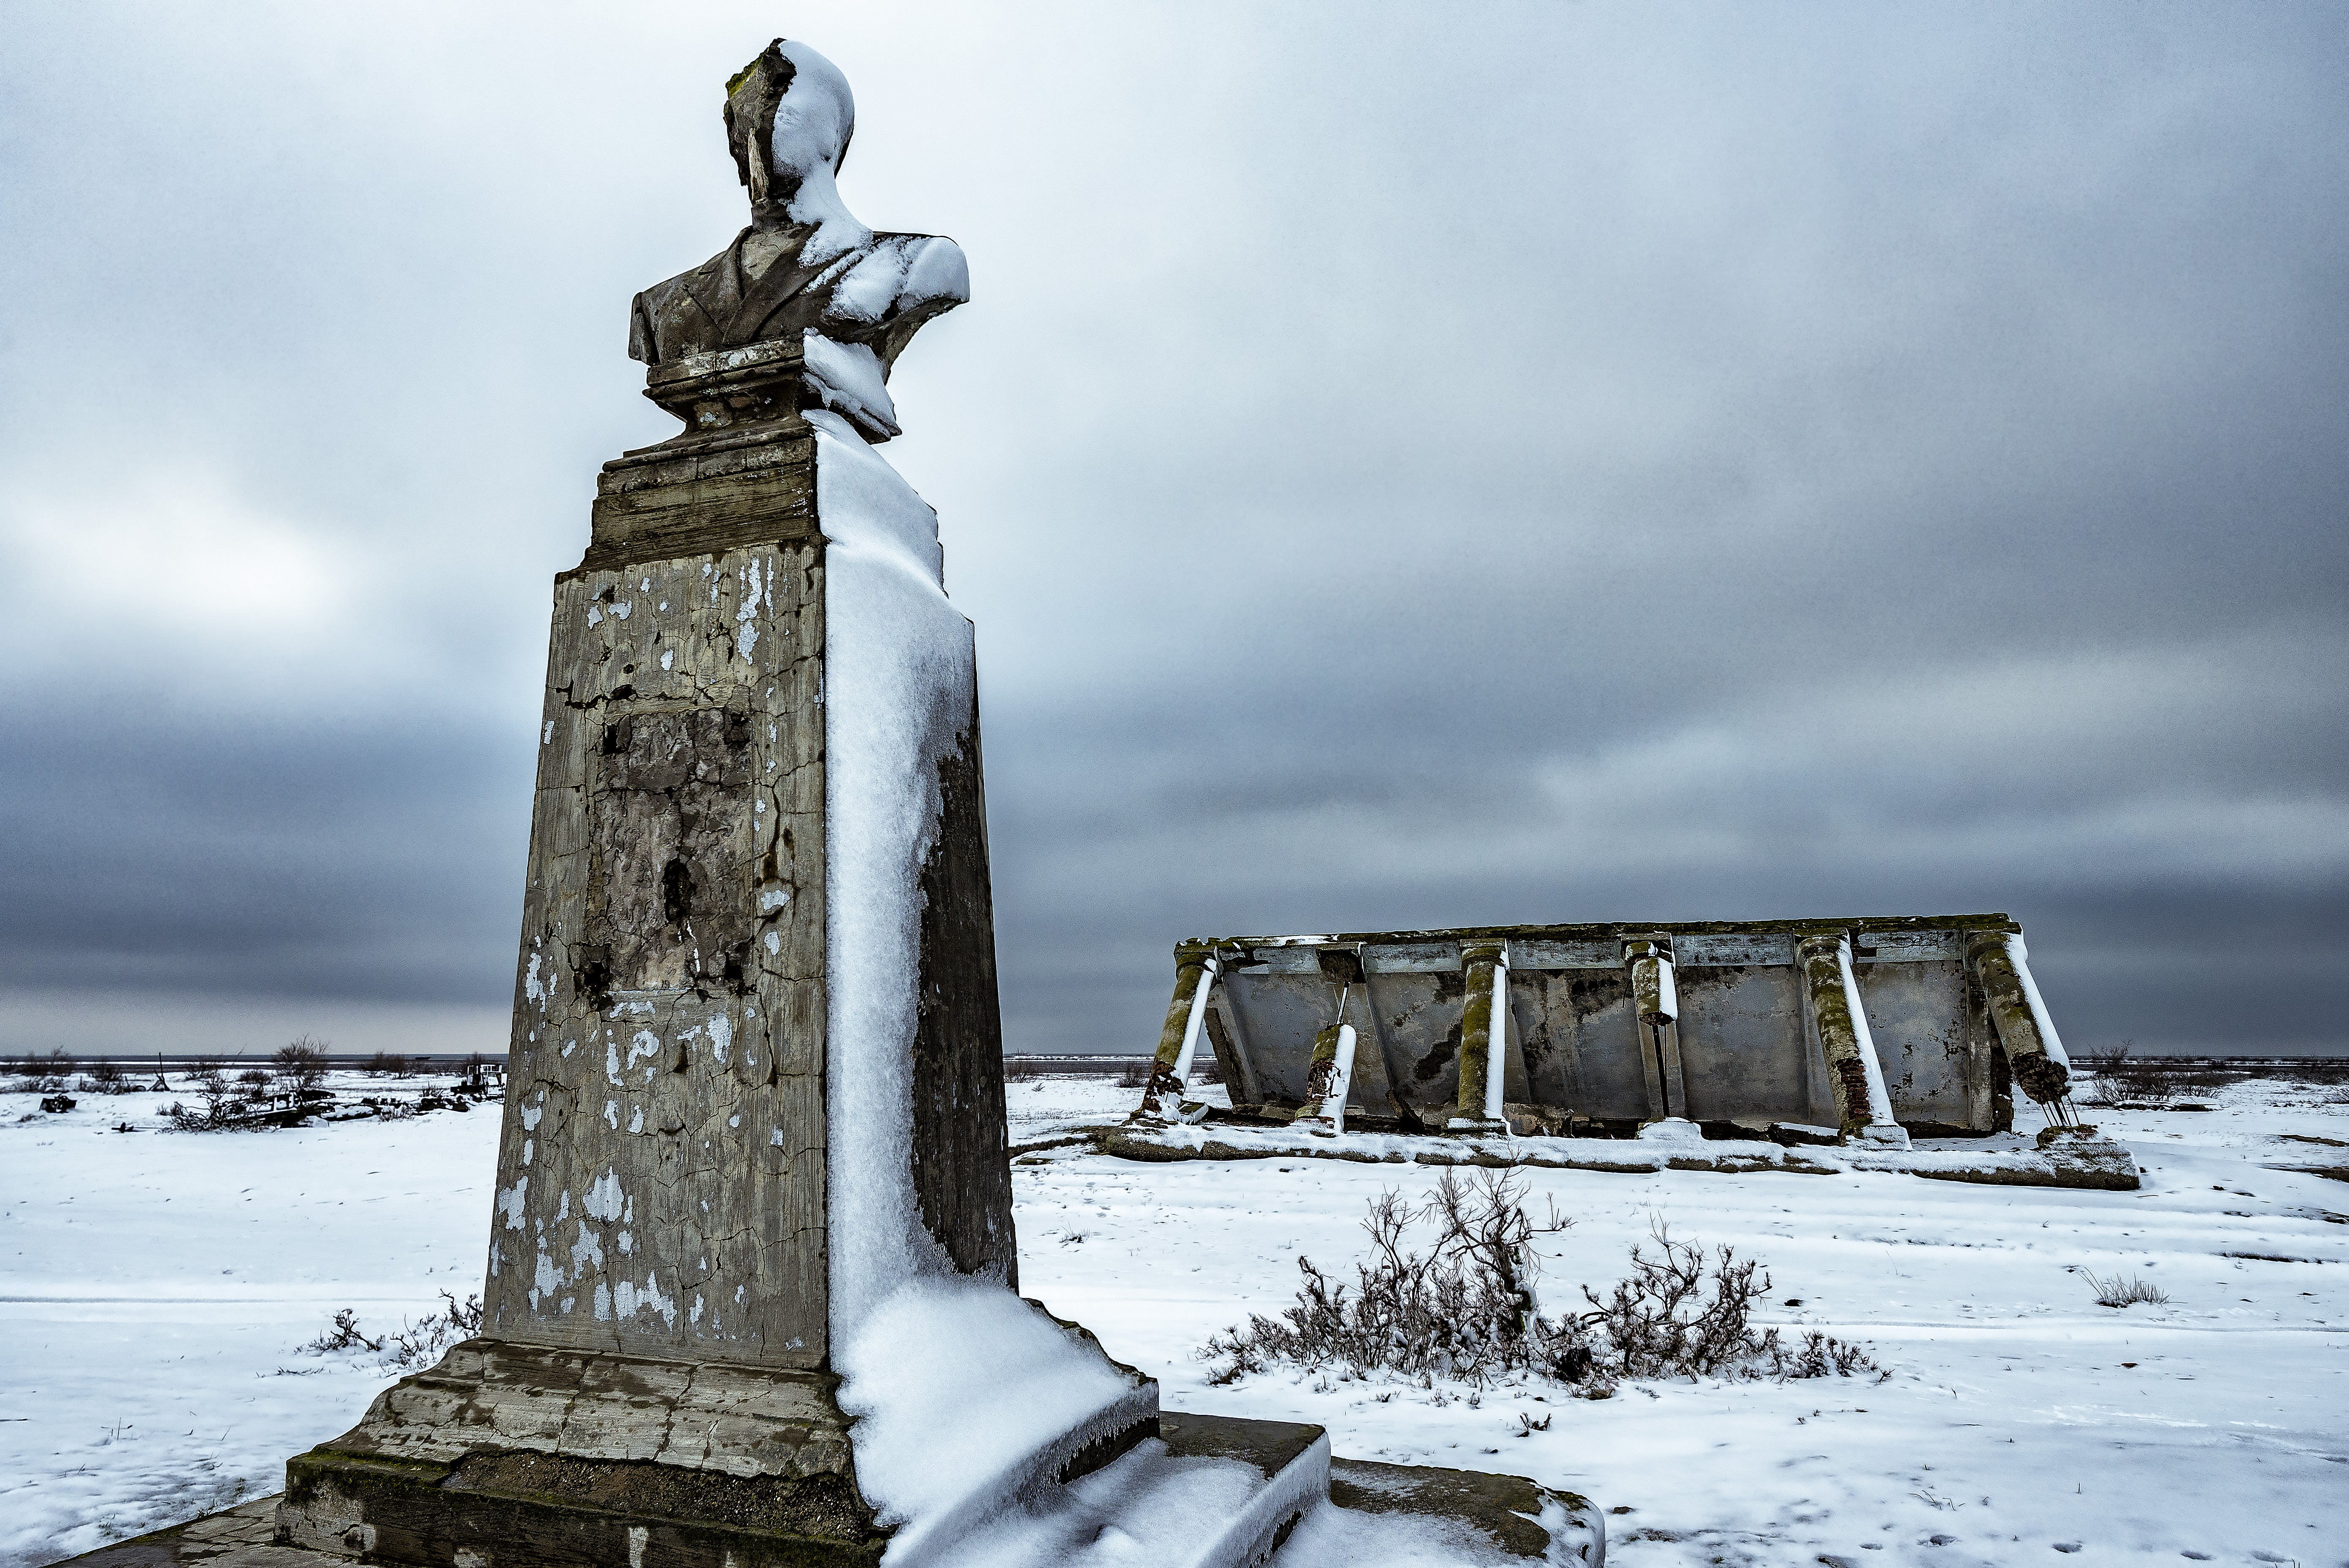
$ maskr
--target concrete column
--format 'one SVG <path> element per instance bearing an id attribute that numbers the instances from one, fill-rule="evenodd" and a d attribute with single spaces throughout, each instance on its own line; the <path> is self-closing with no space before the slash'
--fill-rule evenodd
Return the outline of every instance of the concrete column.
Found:
<path id="1" fill-rule="evenodd" d="M 2027 968 L 2023 941 L 2017 932 L 1977 931 L 1969 934 L 1966 947 L 1968 964 L 1982 985 L 1992 1020 L 2017 1082 L 2032 1099 L 2046 1106 L 2064 1100 L 2068 1095 L 2068 1060 Z"/>
<path id="2" fill-rule="evenodd" d="M 1797 946 L 1797 960 L 1837 1109 L 1838 1128 L 1846 1139 L 1905 1146 L 1908 1135 L 1897 1124 L 1853 974 L 1848 937 L 1838 932 L 1805 937 Z"/>
<path id="3" fill-rule="evenodd" d="M 1340 1022 L 1328 1026 L 1318 1033 L 1313 1045 L 1304 1100 L 1295 1119 L 1298 1124 L 1321 1122 L 1335 1133 L 1342 1133 L 1357 1040 L 1356 1032 L 1350 1025 Z"/>
<path id="4" fill-rule="evenodd" d="M 1177 950 L 1177 982 L 1165 1017 L 1149 1082 L 1136 1117 L 1154 1115 L 1169 1118 L 1178 1115 L 1190 1064 L 1203 1024 L 1213 981 L 1220 966 L 1207 948 L 1186 945 Z"/>
<path id="5" fill-rule="evenodd" d="M 1672 954 L 1661 940 L 1636 940 L 1626 944 L 1625 957 L 1630 965 L 1636 1025 L 1640 1036 L 1640 1055 L 1649 1086 L 1651 1108 L 1659 1118 L 1687 1119 L 1688 1106 L 1677 1038 L 1677 991 Z"/>
<path id="6" fill-rule="evenodd" d="M 1497 944 L 1473 945 L 1463 952 L 1463 964 L 1465 989 L 1458 1060 L 1458 1086 L 1454 1116 L 1446 1122 L 1447 1130 L 1476 1131 L 1505 1130 L 1506 1125 L 1487 1111 L 1492 1077 L 1499 1068 L 1493 1054 L 1496 973 L 1504 960 L 1504 949 Z"/>
<path id="7" fill-rule="evenodd" d="M 1509 993 L 1510 967 L 1506 947 L 1494 969 L 1492 1015 L 1488 1044 L 1485 1111 L 1486 1120 L 1505 1120 L 1506 1072 L 1509 1057 L 1512 1019 Z"/>

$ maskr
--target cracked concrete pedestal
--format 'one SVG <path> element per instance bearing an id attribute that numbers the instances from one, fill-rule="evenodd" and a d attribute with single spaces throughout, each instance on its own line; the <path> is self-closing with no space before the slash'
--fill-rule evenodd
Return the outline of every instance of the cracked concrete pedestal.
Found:
<path id="1" fill-rule="evenodd" d="M 381 1396 L 355 1429 L 290 1462 L 280 1542 L 416 1563 L 632 1562 L 657 1538 L 662 1563 L 873 1561 L 886 1540 L 856 1485 L 854 1447 L 832 1372 L 827 1194 L 827 907 L 825 534 L 801 346 L 795 339 L 654 367 L 649 393 L 694 428 L 605 466 L 585 559 L 558 578 L 481 1336 Z M 975 688 L 947 696 L 968 718 L 958 750 L 940 762 L 935 841 L 919 878 L 923 909 L 908 1146 L 922 1222 L 956 1271 L 1016 1283 Z M 1155 1387 L 1137 1376 L 1114 1430 L 1073 1434 L 1058 1467 L 1100 1462 L 1149 1434 Z"/>

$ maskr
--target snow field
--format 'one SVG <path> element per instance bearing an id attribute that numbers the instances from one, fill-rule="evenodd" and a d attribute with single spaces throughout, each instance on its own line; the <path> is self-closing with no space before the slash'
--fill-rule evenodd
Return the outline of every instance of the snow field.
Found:
<path id="1" fill-rule="evenodd" d="M 1289 1303 L 1299 1254 L 1350 1274 L 1366 1200 L 1389 1185 L 1416 1198 L 1435 1171 L 1312 1160 L 1142 1164 L 1055 1150 L 1015 1167 L 1024 1292 L 1096 1329 L 1112 1352 L 1160 1379 L 1166 1407 L 1325 1424 L 1339 1456 L 1518 1472 L 1631 1511 L 1609 1517 L 1614 1564 L 1983 1563 L 2091 1561 L 2349 1563 L 2349 1186 L 2269 1166 L 2349 1162 L 2349 1150 L 2278 1140 L 2281 1132 L 2349 1140 L 2349 1109 L 2316 1093 L 2245 1085 L 2223 1093 L 2215 1114 L 2095 1112 L 2090 1119 L 2130 1143 L 2147 1173 L 2137 1194 L 1968 1185 L 1904 1176 L 1526 1171 L 1535 1212 L 1551 1198 L 1578 1225 L 1545 1244 L 1544 1310 L 1571 1306 L 1581 1281 L 1603 1291 L 1657 1216 L 1681 1238 L 1728 1243 L 1764 1261 L 1775 1281 L 1768 1320 L 1866 1342 L 1892 1379 L 1627 1387 L 1610 1402 L 1574 1400 L 1539 1385 L 1482 1391 L 1276 1373 L 1218 1387 L 1191 1351 L 1210 1335 Z M 2168 1306 L 2096 1306 L 2088 1273 L 2144 1277 L 2169 1292 Z M 1521 1413 L 1551 1427 L 1523 1437 Z M 1084 1085 L 1086 1109 L 1109 1097 Z"/>
<path id="2" fill-rule="evenodd" d="M 287 1457 L 348 1429 L 393 1375 L 371 1358 L 319 1357 L 301 1352 L 347 1305 L 371 1333 L 398 1327 L 440 1306 L 444 1286 L 461 1300 L 481 1289 L 499 1121 L 496 1108 L 263 1131 L 191 1134 L 163 1130 L 160 1110 L 182 1093 L 76 1096 L 75 1111 L 38 1114 L 36 1095 L 0 1093 L 0 1564 L 40 1563 L 279 1489 Z M 351 1096 L 411 1094 L 420 1084 L 335 1074 L 326 1086 Z"/>
<path id="3" fill-rule="evenodd" d="M 1527 1172 L 1578 1224 L 1546 1246 L 1545 1308 L 1618 1277 L 1624 1251 L 1659 1213 L 1681 1234 L 1759 1255 L 1775 1275 L 1773 1320 L 1865 1340 L 1892 1380 L 1633 1387 L 1599 1404 L 1537 1387 L 1429 1389 L 1278 1373 L 1218 1387 L 1193 1352 L 1210 1334 L 1288 1302 L 1300 1251 L 1327 1270 L 1358 1256 L 1363 1201 L 1387 1184 L 1416 1196 L 1434 1172 L 1306 1160 L 1141 1165 L 1058 1148 L 1015 1164 L 1023 1293 L 1093 1328 L 1112 1354 L 1160 1378 L 1170 1408 L 1320 1422 L 1341 1456 L 1513 1470 L 1632 1511 L 1609 1517 L 1615 1564 L 2007 1563 L 2349 1563 L 2349 1185 L 2272 1167 L 2349 1163 L 2349 1150 L 2279 1137 L 2349 1138 L 2349 1108 L 2315 1092 L 2251 1084 L 2220 1092 L 2216 1113 L 2090 1112 L 2137 1150 L 2147 1175 L 2139 1194 L 1980 1187 L 1887 1175 Z M 346 1305 L 378 1330 L 479 1289 L 498 1119 L 477 1112 L 250 1133 L 160 1133 L 155 1112 L 173 1097 L 135 1093 L 41 1116 L 31 1095 L 0 1095 L 0 1565 L 36 1564 L 277 1487 L 285 1458 L 348 1428 L 392 1375 L 378 1365 L 300 1352 Z M 1141 1093 L 1099 1078 L 1050 1078 L 1008 1086 L 1015 1145 L 1124 1114 Z M 2083 1273 L 2145 1277 L 2169 1292 L 2168 1306 L 2096 1307 Z M 1283 1561 L 1316 1543 L 1367 1565 L 1337 1521 L 1299 1532 Z M 1552 1427 L 1520 1438 L 1520 1411 Z"/>

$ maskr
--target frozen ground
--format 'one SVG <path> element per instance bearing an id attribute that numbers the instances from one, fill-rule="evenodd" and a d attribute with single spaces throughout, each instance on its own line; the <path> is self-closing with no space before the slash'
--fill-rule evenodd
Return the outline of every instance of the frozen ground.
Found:
<path id="1" fill-rule="evenodd" d="M 1630 1387 L 1603 1404 L 1527 1387 L 1469 1392 L 1269 1375 L 1216 1387 L 1194 1349 L 1211 1334 L 1288 1301 L 1300 1251 L 1326 1268 L 1355 1255 L 1362 1202 L 1383 1184 L 1427 1185 L 1412 1171 L 1312 1161 L 1134 1165 L 1057 1147 L 1015 1166 L 1024 1291 L 1095 1329 L 1110 1350 L 1160 1378 L 1170 1408 L 1324 1423 L 1339 1455 L 1515 1470 L 1628 1511 L 1609 1517 L 1617 1565 L 2102 1563 L 2349 1564 L 2349 1184 L 2276 1167 L 2349 1164 L 2349 1106 L 2307 1088 L 2243 1085 L 2217 1094 L 2215 1112 L 2092 1112 L 2139 1153 L 2146 1190 L 2122 1194 L 1971 1186 L 1885 1175 L 1531 1172 L 1534 1188 L 1579 1222 L 1548 1247 L 1547 1299 L 1617 1277 L 1624 1250 L 1661 1214 L 1683 1236 L 1733 1243 L 1768 1264 L 1776 1318 L 1867 1341 L 1891 1380 Z M 191 1135 L 157 1131 L 158 1096 L 140 1093 L 43 1116 L 29 1095 L 0 1096 L 0 1564 L 34 1564 L 274 1486 L 285 1457 L 348 1427 L 388 1372 L 299 1350 L 344 1305 L 387 1327 L 478 1287 L 497 1119 L 481 1111 L 259 1133 Z M 1009 1086 L 1015 1144 L 1120 1114 L 1138 1093 L 1099 1079 L 1048 1079 Z M 2168 1305 L 2095 1306 L 2085 1274 L 2139 1276 L 2168 1292 Z M 1522 1412 L 1552 1426 L 1520 1437 Z"/>

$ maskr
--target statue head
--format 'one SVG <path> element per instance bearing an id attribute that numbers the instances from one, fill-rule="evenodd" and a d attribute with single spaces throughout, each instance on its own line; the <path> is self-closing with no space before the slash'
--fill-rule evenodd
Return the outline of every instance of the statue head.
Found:
<path id="1" fill-rule="evenodd" d="M 740 182 L 750 191 L 754 218 L 779 218 L 804 184 L 814 181 L 828 185 L 843 159 L 854 128 L 854 101 L 845 77 L 833 63 L 806 44 L 778 38 L 729 82 L 724 118 Z"/>

